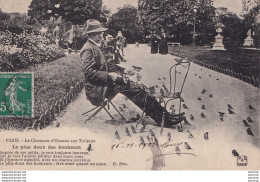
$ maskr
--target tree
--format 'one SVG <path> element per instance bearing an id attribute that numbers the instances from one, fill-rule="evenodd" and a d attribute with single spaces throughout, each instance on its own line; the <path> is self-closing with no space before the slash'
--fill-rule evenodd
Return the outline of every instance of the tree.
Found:
<path id="1" fill-rule="evenodd" d="M 87 19 L 96 19 L 100 20 L 101 15 L 103 15 L 102 12 L 102 0 L 49 0 L 32 0 L 32 1 L 29 7 L 28 15 L 32 17 L 32 18 L 36 18 L 39 22 L 43 22 L 50 19 L 50 17 L 56 17 L 56 18 L 61 16 L 64 19 L 73 23 L 74 24 L 81 24 L 85 23 Z"/>
<path id="2" fill-rule="evenodd" d="M 175 35 L 175 40 L 187 44 L 191 43 L 192 39 L 192 35 L 194 20 L 194 16 L 196 16 L 196 28 L 197 32 L 199 32 L 202 42 L 210 42 L 214 34 L 213 29 L 212 18 L 215 13 L 215 9 L 212 5 L 210 0 L 200 0 L 199 3 L 195 0 L 181 0 L 183 1 L 175 0 L 138 0 L 138 9 L 140 12 L 140 23 L 145 27 L 143 28 L 150 31 L 160 31 L 160 29 L 164 29 L 169 35 Z M 194 6 L 198 10 L 196 14 L 194 12 Z"/>
<path id="3" fill-rule="evenodd" d="M 138 20 L 137 12 L 137 8 L 134 7 L 130 5 L 126 5 L 123 7 L 118 9 L 118 12 L 112 15 L 111 19 L 108 24 L 109 32 L 111 34 L 114 36 L 116 36 L 118 31 L 120 31 L 122 32 L 124 37 L 126 37 L 127 41 L 131 43 L 135 42 L 136 41 L 141 41 L 142 37 L 143 37 L 140 31 L 141 27 L 137 24 Z"/>

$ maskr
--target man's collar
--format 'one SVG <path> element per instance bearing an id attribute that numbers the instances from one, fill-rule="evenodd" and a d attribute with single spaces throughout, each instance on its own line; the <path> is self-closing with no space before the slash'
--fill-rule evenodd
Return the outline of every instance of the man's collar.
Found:
<path id="1" fill-rule="evenodd" d="M 90 42 L 94 44 L 99 47 L 101 46 L 101 43 L 97 43 L 93 40 L 89 38 L 88 38 Z"/>

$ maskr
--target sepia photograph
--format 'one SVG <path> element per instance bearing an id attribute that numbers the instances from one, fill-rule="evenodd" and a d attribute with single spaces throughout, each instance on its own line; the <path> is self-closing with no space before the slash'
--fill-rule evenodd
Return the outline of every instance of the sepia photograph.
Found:
<path id="1" fill-rule="evenodd" d="M 254 0 L 35 0 L 0 0 L 0 170 L 163 170 L 260 170 L 260 132 L 259 128 L 260 110 L 260 76 L 259 72 L 260 62 L 260 0 Z"/>

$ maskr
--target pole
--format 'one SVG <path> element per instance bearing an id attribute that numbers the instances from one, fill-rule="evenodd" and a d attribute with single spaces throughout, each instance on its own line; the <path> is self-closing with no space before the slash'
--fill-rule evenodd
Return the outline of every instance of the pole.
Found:
<path id="1" fill-rule="evenodd" d="M 197 45 L 195 44 L 195 40 L 196 28 L 195 30 L 196 26 L 195 28 L 196 18 L 196 12 L 194 15 L 194 23 L 193 36 L 192 45 Z"/>

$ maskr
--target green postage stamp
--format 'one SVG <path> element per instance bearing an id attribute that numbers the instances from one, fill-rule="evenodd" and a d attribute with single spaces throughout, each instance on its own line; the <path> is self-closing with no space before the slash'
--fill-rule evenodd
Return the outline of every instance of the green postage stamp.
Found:
<path id="1" fill-rule="evenodd" d="M 3 73 L 0 73 L 0 116 L 3 117 L 32 117 L 33 115 L 33 73 L 22 73 L 7 72 Z"/>

